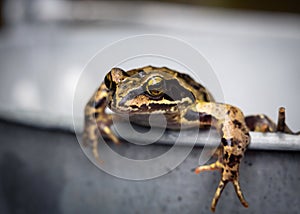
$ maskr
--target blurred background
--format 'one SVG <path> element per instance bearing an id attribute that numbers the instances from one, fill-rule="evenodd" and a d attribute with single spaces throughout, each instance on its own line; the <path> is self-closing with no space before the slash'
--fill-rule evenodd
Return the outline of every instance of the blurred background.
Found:
<path id="1" fill-rule="evenodd" d="M 285 106 L 287 111 L 287 122 L 294 131 L 300 130 L 299 109 L 300 69 L 300 5 L 296 0 L 278 1 L 198 0 L 132 1 L 48 0 L 0 0 L 0 143 L 0 213 L 67 213 L 86 212 L 115 213 L 123 209 L 124 213 L 137 213 L 154 211 L 160 213 L 183 213 L 209 212 L 209 206 L 219 174 L 213 174 L 209 177 L 200 178 L 190 174 L 190 170 L 197 162 L 197 151 L 176 171 L 147 183 L 135 183 L 116 179 L 96 169 L 84 156 L 73 134 L 60 131 L 73 129 L 72 114 L 72 103 L 77 80 L 88 61 L 100 50 L 111 43 L 126 37 L 142 34 L 159 34 L 176 37 L 185 41 L 198 50 L 208 60 L 220 82 L 226 102 L 238 106 L 247 114 L 265 113 L 276 121 L 278 106 Z M 283 213 L 288 208 L 292 214 L 299 212 L 299 152 L 286 153 L 250 152 L 246 160 L 252 168 L 244 170 L 242 184 L 252 183 L 245 189 L 252 206 L 246 212 L 251 213 L 268 212 Z M 232 188 L 228 188 L 220 202 L 220 213 L 237 213 L 246 211 L 239 204 Z M 56 130 L 39 129 L 38 127 L 50 127 Z M 100 82 L 107 71 L 103 71 L 103 76 L 96 77 Z M 125 151 L 131 153 L 130 146 L 125 146 Z M 151 151 L 163 149 L 154 146 Z M 30 125 L 35 127 L 23 126 L 18 123 Z M 259 177 L 253 182 L 252 177 Z M 199 185 L 199 189 L 192 189 Z"/>
<path id="2" fill-rule="evenodd" d="M 292 129 L 298 129 L 300 125 L 298 114 L 299 70 L 300 62 L 297 58 L 300 54 L 300 27 L 299 5 L 291 0 L 282 2 L 262 1 L 130 1 L 75 1 L 53 0 L 1 0 L 0 63 L 0 111 L 4 116 L 8 116 L 7 111 L 18 112 L 38 112 L 70 117 L 72 113 L 72 101 L 74 94 L 74 88 L 82 70 L 87 63 L 98 51 L 112 43 L 126 37 L 142 34 L 160 34 L 174 37 L 185 41 L 195 48 L 207 59 L 217 76 L 223 90 L 225 102 L 238 106 L 247 114 L 265 113 L 276 121 L 278 106 L 285 106 L 287 110 L 287 119 Z M 107 71 L 100 71 L 104 74 L 96 80 L 100 82 Z M 16 118 L 23 120 L 21 115 Z"/>

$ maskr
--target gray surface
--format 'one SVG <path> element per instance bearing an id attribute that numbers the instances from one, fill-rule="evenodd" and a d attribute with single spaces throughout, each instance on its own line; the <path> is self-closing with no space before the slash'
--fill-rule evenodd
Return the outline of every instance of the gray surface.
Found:
<path id="1" fill-rule="evenodd" d="M 135 182 L 116 178 L 101 171 L 92 164 L 84 155 L 73 135 L 58 131 L 45 131 L 4 122 L 0 122 L 1 141 L 0 146 L 0 213 L 135 213 L 210 213 L 209 207 L 219 179 L 219 172 L 209 172 L 198 175 L 193 174 L 190 170 L 197 165 L 200 148 L 195 148 L 185 161 L 173 171 L 166 175 L 152 180 Z M 300 208 L 299 197 L 300 188 L 299 184 L 300 178 L 300 152 L 275 152 L 247 151 L 246 156 L 241 166 L 241 185 L 250 207 L 247 209 L 241 206 L 234 192 L 232 185 L 227 186 L 219 202 L 216 213 L 299 213 Z M 163 146 L 151 145 L 142 150 L 131 144 L 123 144 L 119 147 L 111 147 L 122 154 L 133 157 L 149 157 L 165 151 L 169 147 Z"/>
<path id="2" fill-rule="evenodd" d="M 207 131 L 203 130 L 196 132 L 193 130 L 181 130 L 183 138 L 179 142 L 176 141 L 178 137 L 178 131 L 165 130 L 154 130 L 151 134 L 147 134 L 137 137 L 140 133 L 144 133 L 149 131 L 148 129 L 137 125 L 133 130 L 128 124 L 127 122 L 118 121 L 117 130 L 122 131 L 120 134 L 113 125 L 112 128 L 116 135 L 125 139 L 130 142 L 139 142 L 141 137 L 143 142 L 147 141 L 150 142 L 170 145 L 174 145 L 174 141 L 178 143 L 175 144 L 181 146 L 187 145 L 192 146 L 194 145 L 201 146 L 207 145 L 217 147 L 221 137 L 214 130 Z M 13 121 L 25 125 L 48 129 L 58 129 L 71 132 L 75 132 L 80 137 L 83 131 L 83 118 L 74 118 L 66 116 L 58 116 L 54 114 L 41 114 L 40 112 L 18 111 L 17 112 L 11 111 L 2 111 L 0 114 L 0 118 L 4 119 L 8 121 Z M 300 151 L 300 135 L 294 135 L 278 133 L 267 133 L 251 132 L 251 143 L 247 149 L 264 150 L 295 151 Z M 156 140 L 157 136 L 160 136 L 161 131 L 164 134 Z M 139 130 L 139 133 L 135 134 L 134 130 Z M 197 139 L 194 138 L 197 133 Z M 207 140 L 209 136 L 209 142 Z"/>

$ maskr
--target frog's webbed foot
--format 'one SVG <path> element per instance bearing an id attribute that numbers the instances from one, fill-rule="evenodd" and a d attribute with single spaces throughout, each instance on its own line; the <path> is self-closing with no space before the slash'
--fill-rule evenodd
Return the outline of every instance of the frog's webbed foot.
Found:
<path id="1" fill-rule="evenodd" d="M 223 180 L 221 179 L 218 186 L 211 204 L 211 211 L 214 212 L 216 208 L 217 203 L 225 187 L 229 181 L 227 180 Z M 232 182 L 234 186 L 234 188 L 239 199 L 242 205 L 247 208 L 249 206 L 245 199 L 241 190 L 240 185 L 238 179 L 239 178 L 235 178 Z"/>
<path id="2" fill-rule="evenodd" d="M 285 122 L 285 117 L 286 119 L 285 113 L 285 109 L 284 107 L 280 107 L 278 113 L 278 120 L 277 124 L 272 121 L 268 116 L 262 114 L 256 115 L 247 116 L 245 119 L 246 124 L 250 131 L 261 132 L 280 132 L 288 134 L 296 134 L 296 135 L 300 134 L 300 132 L 294 132 L 289 128 Z"/>
<path id="3" fill-rule="evenodd" d="M 244 207 L 248 207 L 248 204 L 245 199 L 241 190 L 239 182 L 239 178 L 238 173 L 235 173 L 234 177 L 233 175 L 233 178 L 230 176 L 232 179 L 227 179 L 229 171 L 225 169 L 224 165 L 218 161 L 216 161 L 216 162 L 209 165 L 205 165 L 197 167 L 194 171 L 197 174 L 204 171 L 219 170 L 223 171 L 222 172 L 222 176 L 218 186 L 211 204 L 211 211 L 214 212 L 216 208 L 218 201 L 225 187 L 230 180 L 233 184 L 237 195 L 241 203 Z"/>

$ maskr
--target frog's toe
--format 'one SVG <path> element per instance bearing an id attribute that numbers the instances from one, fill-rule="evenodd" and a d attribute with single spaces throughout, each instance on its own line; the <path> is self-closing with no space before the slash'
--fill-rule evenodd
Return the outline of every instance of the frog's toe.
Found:
<path id="1" fill-rule="evenodd" d="M 119 145 L 120 141 L 117 137 L 113 132 L 111 128 L 110 128 L 113 123 L 112 116 L 113 115 L 108 114 L 107 116 L 106 114 L 98 118 L 97 119 L 97 125 L 100 132 L 102 134 L 114 143 Z"/>
<path id="2" fill-rule="evenodd" d="M 205 165 L 201 166 L 195 168 L 194 171 L 196 174 L 200 174 L 199 173 L 204 171 L 208 171 L 220 169 L 224 166 L 218 161 L 216 161 L 216 162 L 209 165 Z"/>
<path id="3" fill-rule="evenodd" d="M 112 141 L 112 142 L 116 144 L 120 144 L 120 141 L 115 135 L 110 128 L 111 127 L 106 126 L 102 128 L 101 131 L 102 133 L 106 135 L 108 139 Z"/>
<path id="4" fill-rule="evenodd" d="M 232 182 L 237 195 L 242 205 L 247 208 L 249 206 L 247 202 L 244 197 L 240 187 L 240 184 L 238 178 L 237 178 L 232 181 Z"/>
<path id="5" fill-rule="evenodd" d="M 216 191 L 213 199 L 211 205 L 211 211 L 214 212 L 215 212 L 216 207 L 219 199 L 224 189 L 228 182 L 229 181 L 224 181 L 221 179 L 219 183 L 218 187 Z"/>

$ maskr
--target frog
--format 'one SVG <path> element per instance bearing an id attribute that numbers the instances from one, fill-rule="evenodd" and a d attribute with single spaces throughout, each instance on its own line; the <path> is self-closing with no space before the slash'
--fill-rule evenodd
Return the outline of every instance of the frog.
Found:
<path id="1" fill-rule="evenodd" d="M 112 115 L 104 111 L 108 108 L 113 112 L 117 114 L 125 114 L 129 115 L 130 122 L 144 126 L 149 126 L 149 115 L 164 116 L 166 119 L 168 129 L 178 130 L 184 128 L 196 127 L 202 129 L 211 127 L 216 129 L 220 136 L 219 146 L 216 153 L 217 159 L 213 164 L 197 166 L 193 171 L 197 174 L 206 171 L 219 170 L 221 174 L 220 180 L 214 196 L 211 203 L 211 211 L 215 211 L 219 199 L 226 185 L 230 182 L 233 184 L 236 194 L 241 203 L 244 207 L 248 207 L 248 203 L 245 198 L 241 189 L 239 178 L 240 174 L 239 170 L 241 161 L 251 140 L 250 131 L 269 132 L 281 132 L 294 134 L 285 123 L 285 108 L 280 108 L 279 113 L 279 117 L 277 126 L 268 116 L 262 114 L 245 117 L 242 111 L 237 107 L 229 104 L 216 102 L 210 91 L 201 84 L 197 82 L 188 74 L 171 69 L 167 67 L 155 67 L 150 65 L 125 71 L 120 68 L 112 68 L 106 75 L 104 80 L 85 106 L 85 121 L 83 137 L 85 144 L 92 146 L 92 151 L 95 159 L 100 160 L 98 150 L 99 134 L 103 134 L 111 141 L 116 144 L 120 144 L 120 140 L 113 132 L 111 128 L 113 121 Z M 153 126 L 160 127 L 159 123 Z"/>

